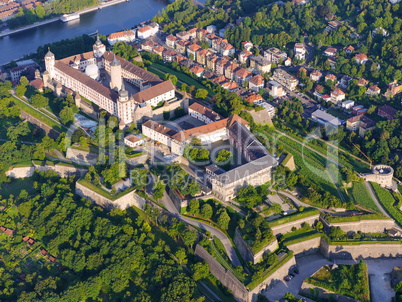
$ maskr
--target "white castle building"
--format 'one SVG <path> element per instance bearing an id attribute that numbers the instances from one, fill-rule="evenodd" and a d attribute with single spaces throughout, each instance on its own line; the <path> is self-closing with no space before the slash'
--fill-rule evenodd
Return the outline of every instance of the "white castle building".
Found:
<path id="1" fill-rule="evenodd" d="M 118 117 L 121 124 L 129 124 L 133 122 L 140 122 L 144 116 L 152 117 L 152 106 L 157 106 L 160 102 L 164 102 L 175 98 L 175 89 L 170 80 L 164 81 L 151 73 L 114 54 L 106 49 L 105 45 L 98 38 L 93 47 L 93 51 L 72 56 L 60 60 L 56 60 L 54 55 L 50 50 L 45 56 L 45 60 L 46 70 L 43 75 L 44 86 L 57 91 L 60 87 L 71 90 L 77 95 L 82 96 L 111 114 Z M 139 90 L 131 94 L 126 89 L 126 84 L 130 85 Z"/>

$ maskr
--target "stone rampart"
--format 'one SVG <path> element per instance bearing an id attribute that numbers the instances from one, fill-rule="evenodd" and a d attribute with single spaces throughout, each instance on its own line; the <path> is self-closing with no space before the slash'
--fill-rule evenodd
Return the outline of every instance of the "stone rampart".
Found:
<path id="1" fill-rule="evenodd" d="M 20 118 L 27 120 L 29 122 L 35 126 L 43 130 L 46 134 L 47 135 L 52 138 L 55 139 L 59 136 L 60 133 L 56 130 L 51 127 L 35 117 L 26 112 L 22 110 L 21 111 Z"/>
<path id="2" fill-rule="evenodd" d="M 327 222 L 322 216 L 320 220 L 321 220 L 326 230 L 329 230 L 330 227 L 339 227 L 345 232 L 356 232 L 360 231 L 364 233 L 382 233 L 386 229 L 399 228 L 397 224 L 395 223 L 393 219 L 384 219 L 368 220 L 364 220 L 349 222 Z"/>
<path id="3" fill-rule="evenodd" d="M 328 258 L 339 259 L 348 259 L 371 258 L 396 257 L 402 257 L 402 244 L 394 243 L 396 244 L 388 243 L 381 243 L 379 242 L 375 244 L 358 244 L 354 245 L 337 243 L 328 244 L 326 240 L 321 241 L 320 251 L 324 256 Z"/>
<path id="4" fill-rule="evenodd" d="M 207 262 L 209 266 L 211 273 L 227 288 L 231 291 L 233 295 L 236 300 L 242 302 L 246 302 L 250 301 L 249 298 L 249 292 L 245 286 L 229 271 L 226 269 L 213 257 L 201 246 L 197 244 L 195 251 L 196 255 Z"/>
<path id="5" fill-rule="evenodd" d="M 293 251 L 294 255 L 303 254 L 308 254 L 316 252 L 320 250 L 321 242 L 322 241 L 321 237 L 316 237 L 318 238 L 314 238 L 300 242 L 292 244 L 287 246 L 289 250 Z"/>
<path id="6" fill-rule="evenodd" d="M 277 283 L 282 281 L 285 276 L 289 274 L 290 271 L 292 266 L 296 265 L 296 260 L 294 256 L 292 256 L 292 257 L 268 277 L 252 290 L 249 293 L 249 301 L 253 302 L 257 301 L 258 297 L 258 296 L 263 290 L 268 289 L 272 287 Z"/>
<path id="7" fill-rule="evenodd" d="M 250 262 L 250 261 L 254 264 L 255 264 L 262 260 L 263 255 L 266 253 L 272 252 L 279 248 L 278 243 L 276 239 L 267 245 L 261 250 L 255 254 L 252 251 L 248 245 L 244 240 L 241 235 L 239 229 L 236 229 L 234 241 L 241 255 L 246 262 Z"/>
<path id="8" fill-rule="evenodd" d="M 52 170 L 58 173 L 61 177 L 65 178 L 69 176 L 73 176 L 82 177 L 87 171 L 87 169 L 73 167 L 60 164 L 55 164 L 54 166 L 46 165 L 42 166 L 38 165 L 34 165 L 25 167 L 17 167 L 10 170 L 6 172 L 6 176 L 13 178 L 21 178 L 32 177 L 35 171 L 44 172 L 42 171 Z"/>
<path id="9" fill-rule="evenodd" d="M 328 301 L 347 302 L 355 302 L 356 300 L 352 298 L 339 294 L 333 292 L 318 286 L 313 285 L 305 282 L 304 281 L 302 285 L 300 291 L 308 296 L 315 297 L 322 300 L 323 301 Z"/>
<path id="10" fill-rule="evenodd" d="M 146 200 L 139 196 L 133 191 L 130 192 L 119 198 L 115 200 L 112 200 L 90 189 L 76 181 L 76 186 L 75 193 L 80 196 L 88 199 L 92 202 L 104 208 L 108 209 L 118 207 L 124 210 L 125 209 L 132 206 L 136 206 L 138 208 L 143 209 L 146 202 Z"/>
<path id="11" fill-rule="evenodd" d="M 319 213 L 311 216 L 292 221 L 277 226 L 271 227 L 272 230 L 275 236 L 279 234 L 283 234 L 287 233 L 291 231 L 293 227 L 299 228 L 302 227 L 303 223 L 308 223 L 306 224 L 312 225 L 319 219 L 320 215 Z"/>

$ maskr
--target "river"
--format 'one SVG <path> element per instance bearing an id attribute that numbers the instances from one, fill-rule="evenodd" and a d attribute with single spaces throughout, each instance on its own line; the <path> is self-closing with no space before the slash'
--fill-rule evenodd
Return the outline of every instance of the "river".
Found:
<path id="1" fill-rule="evenodd" d="M 81 16 L 80 20 L 71 21 L 67 23 L 57 22 L 45 25 L 6 37 L 0 39 L 0 65 L 16 59 L 20 58 L 26 54 L 35 53 L 38 47 L 48 43 L 59 41 L 65 39 L 74 37 L 85 34 L 90 34 L 98 30 L 100 34 L 107 35 L 113 32 L 130 28 L 137 24 L 152 18 L 159 11 L 167 5 L 164 0 L 130 0 L 129 2 L 125 2 L 101 9 L 103 10 L 90 12 Z"/>

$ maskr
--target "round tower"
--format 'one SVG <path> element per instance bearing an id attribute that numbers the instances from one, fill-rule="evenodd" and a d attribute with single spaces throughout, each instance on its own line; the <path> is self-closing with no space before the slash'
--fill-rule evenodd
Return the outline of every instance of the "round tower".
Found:
<path id="1" fill-rule="evenodd" d="M 54 69 L 55 62 L 55 58 L 54 54 L 50 51 L 50 47 L 46 55 L 45 56 L 45 65 L 46 69 L 49 73 L 51 79 L 53 79 L 55 76 L 55 67 Z"/>
<path id="2" fill-rule="evenodd" d="M 130 100 L 128 91 L 125 88 L 123 83 L 119 92 L 119 98 L 117 103 L 118 111 L 117 113 L 119 120 L 125 124 L 128 124 L 132 122 L 132 103 Z"/>
<path id="3" fill-rule="evenodd" d="M 122 79 L 122 73 L 121 64 L 120 62 L 114 54 L 114 57 L 110 64 L 111 72 L 111 77 L 110 88 L 116 91 L 119 91 L 123 84 Z"/>
<path id="4" fill-rule="evenodd" d="M 106 46 L 102 43 L 100 39 L 99 34 L 97 34 L 97 39 L 94 45 L 93 46 L 93 50 L 95 58 L 101 58 L 105 52 L 106 50 Z"/>

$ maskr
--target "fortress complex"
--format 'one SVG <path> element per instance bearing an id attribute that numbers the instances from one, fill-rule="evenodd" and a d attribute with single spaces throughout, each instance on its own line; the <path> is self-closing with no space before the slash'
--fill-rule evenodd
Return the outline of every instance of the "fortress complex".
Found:
<path id="1" fill-rule="evenodd" d="M 151 120 L 149 120 L 142 125 L 142 131 L 144 135 L 169 147 L 172 153 L 183 155 L 184 149 L 186 145 L 191 143 L 192 139 L 196 138 L 200 140 L 202 144 L 209 144 L 220 141 L 229 139 L 230 143 L 245 159 L 246 163 L 227 171 L 213 164 L 206 167 L 205 181 L 212 186 L 212 190 L 216 197 L 222 200 L 227 201 L 235 197 L 238 189 L 250 185 L 256 186 L 261 185 L 271 180 L 271 171 L 273 167 L 277 165 L 277 161 L 255 137 L 250 131 L 248 122 L 237 115 L 233 115 L 228 118 L 223 118 L 214 122 L 206 117 L 200 116 L 203 114 L 210 116 L 215 116 L 214 112 L 203 107 L 196 103 L 188 107 L 194 110 L 198 110 L 199 115 L 193 113 L 190 115 L 202 121 L 210 120 L 210 123 L 201 126 L 179 131 Z"/>
<path id="2" fill-rule="evenodd" d="M 175 95 L 175 89 L 170 80 L 164 81 L 151 73 L 116 55 L 106 49 L 105 45 L 98 38 L 93 47 L 93 51 L 68 57 L 57 61 L 54 55 L 50 50 L 45 56 L 46 70 L 43 75 L 44 86 L 52 89 L 59 95 L 62 89 L 72 91 L 78 96 L 82 96 L 111 114 L 119 118 L 121 126 L 135 122 L 139 122 L 148 117 L 152 117 L 152 108 L 163 102 L 173 99 Z"/>

